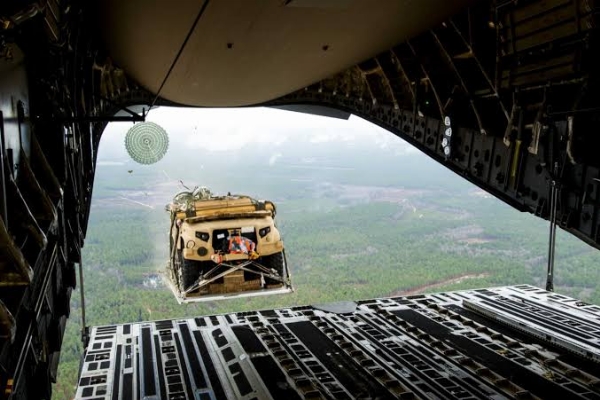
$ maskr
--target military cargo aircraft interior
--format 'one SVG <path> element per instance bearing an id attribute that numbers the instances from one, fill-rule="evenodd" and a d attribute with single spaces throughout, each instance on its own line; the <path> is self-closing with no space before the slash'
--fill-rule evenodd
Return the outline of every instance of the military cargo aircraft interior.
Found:
<path id="1" fill-rule="evenodd" d="M 182 0 L 178 1 L 104 0 L 18 0 L 0 3 L 0 398 L 6 399 L 52 399 L 68 320 L 76 302 L 81 323 L 81 357 L 74 397 L 83 400 L 166 399 L 519 398 L 600 398 L 600 307 L 561 293 L 554 280 L 556 237 L 564 232 L 598 252 L 600 245 L 600 124 L 599 3 L 594 0 Z M 174 139 L 149 117 L 167 107 L 183 110 L 261 107 L 345 120 L 359 117 L 405 141 L 429 159 L 511 207 L 548 224 L 544 234 L 523 242 L 524 247 L 543 241 L 547 254 L 538 264 L 545 274 L 541 288 L 522 281 L 505 286 L 422 294 L 413 293 L 324 304 L 299 304 L 288 307 L 152 319 L 151 313 L 134 320 L 90 326 L 85 323 L 85 299 L 85 285 L 83 249 L 89 229 L 92 195 L 98 192 L 98 155 L 101 138 L 110 122 L 127 122 L 131 128 L 123 146 L 137 164 L 123 173 L 130 178 L 168 154 Z M 173 293 L 181 304 L 215 299 L 233 290 L 244 295 L 294 292 L 287 259 L 294 250 L 287 242 L 278 201 L 202 190 L 187 190 L 162 210 Z"/>

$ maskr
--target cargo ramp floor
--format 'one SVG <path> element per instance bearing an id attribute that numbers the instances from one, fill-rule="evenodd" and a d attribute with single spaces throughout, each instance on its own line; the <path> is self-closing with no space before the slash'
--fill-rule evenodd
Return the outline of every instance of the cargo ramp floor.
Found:
<path id="1" fill-rule="evenodd" d="M 509 398 L 600 399 L 600 307 L 527 285 L 335 303 L 318 306 L 306 306 L 180 319 L 94 327 L 90 329 L 90 340 L 82 361 L 76 399 L 178 399 L 354 399 L 423 398 L 496 399 Z"/>

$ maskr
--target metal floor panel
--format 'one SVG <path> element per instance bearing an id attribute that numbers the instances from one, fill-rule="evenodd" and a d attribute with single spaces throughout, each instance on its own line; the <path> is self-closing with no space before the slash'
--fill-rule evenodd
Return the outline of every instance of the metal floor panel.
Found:
<path id="1" fill-rule="evenodd" d="M 286 399 L 421 398 L 500 399 L 571 398 L 600 399 L 600 307 L 526 285 L 370 300 L 322 306 L 308 306 L 182 319 L 96 327 L 91 328 L 91 338 L 83 359 L 76 399 L 195 399 L 200 400 L 231 398 L 252 399 Z"/>

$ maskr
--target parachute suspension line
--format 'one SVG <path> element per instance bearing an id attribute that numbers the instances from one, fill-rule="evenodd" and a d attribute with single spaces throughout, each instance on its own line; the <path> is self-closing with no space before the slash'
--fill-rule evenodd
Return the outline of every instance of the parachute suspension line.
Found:
<path id="1" fill-rule="evenodd" d="M 205 0 L 188 32 L 188 33 L 181 46 L 171 65 L 162 82 L 156 94 L 148 111 L 149 112 L 155 104 L 160 94 L 170 75 L 187 44 L 193 32 L 194 32 L 198 22 L 202 16 L 206 9 L 210 1 L 211 0 Z"/>

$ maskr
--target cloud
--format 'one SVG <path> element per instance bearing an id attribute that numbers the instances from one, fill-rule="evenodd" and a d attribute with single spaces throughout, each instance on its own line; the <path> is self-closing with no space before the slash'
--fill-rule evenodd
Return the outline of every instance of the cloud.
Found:
<path id="1" fill-rule="evenodd" d="M 280 153 L 276 153 L 272 155 L 269 160 L 269 165 L 272 166 L 275 164 L 278 159 L 282 157 L 282 154 Z"/>
<path id="2" fill-rule="evenodd" d="M 276 148 L 287 142 L 321 143 L 330 142 L 343 142 L 349 145 L 374 144 L 385 150 L 389 150 L 402 154 L 410 153 L 414 148 L 391 133 L 359 117 L 352 116 L 347 120 L 338 119 L 267 108 L 208 109 L 196 108 L 177 108 L 161 107 L 150 112 L 147 119 L 160 125 L 169 133 L 169 151 L 175 151 L 182 148 L 216 152 L 236 152 L 251 144 Z M 133 124 L 120 122 L 109 124 L 102 136 L 100 155 L 103 160 L 120 161 L 129 159 L 124 146 L 125 135 Z"/>

